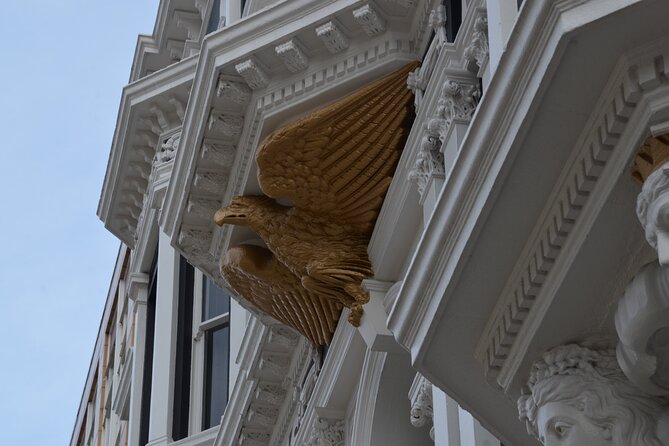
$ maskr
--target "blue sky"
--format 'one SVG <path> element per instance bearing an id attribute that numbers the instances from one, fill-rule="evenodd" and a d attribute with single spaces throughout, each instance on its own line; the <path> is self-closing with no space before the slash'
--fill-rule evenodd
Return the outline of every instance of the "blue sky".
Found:
<path id="1" fill-rule="evenodd" d="M 119 244 L 105 229 L 95 214 L 109 152 L 122 87 L 127 83 L 138 33 L 152 33 L 159 0 L 23 0 L 14 2 L 2 0 L 0 10 L 1 69 L 0 126 L 2 161 L 0 165 L 0 231 L 2 252 L 0 257 L 0 380 L 3 389 L 0 407 L 0 429 L 3 445 L 39 446 L 65 445 L 69 442 Z"/>

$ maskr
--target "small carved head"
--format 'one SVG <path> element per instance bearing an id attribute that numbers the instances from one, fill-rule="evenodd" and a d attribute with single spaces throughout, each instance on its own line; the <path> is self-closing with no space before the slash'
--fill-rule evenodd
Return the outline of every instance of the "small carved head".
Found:
<path id="1" fill-rule="evenodd" d="M 266 196 L 238 196 L 233 198 L 230 204 L 226 207 L 219 209 L 214 216 L 215 223 L 220 226 L 224 224 L 251 225 L 255 219 L 268 207 L 275 203 L 274 200 Z"/>
<path id="2" fill-rule="evenodd" d="M 660 446 L 664 444 L 658 437 L 658 420 L 663 410 L 664 402 L 658 398 L 647 395 L 630 383 L 618 366 L 614 349 L 593 349 L 571 343 L 548 351 L 533 366 L 528 385 L 529 392 L 519 398 L 518 405 L 520 419 L 525 421 L 529 432 L 535 436 L 546 446 L 566 445 L 571 446 Z"/>

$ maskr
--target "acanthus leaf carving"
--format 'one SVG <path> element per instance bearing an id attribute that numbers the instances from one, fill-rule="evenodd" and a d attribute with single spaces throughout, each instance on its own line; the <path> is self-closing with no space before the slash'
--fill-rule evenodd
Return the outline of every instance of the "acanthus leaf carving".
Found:
<path id="1" fill-rule="evenodd" d="M 240 76 L 242 76 L 248 85 L 253 90 L 260 89 L 266 87 L 269 83 L 269 78 L 265 71 L 254 58 L 250 58 L 235 65 L 235 69 Z"/>
<path id="2" fill-rule="evenodd" d="M 295 38 L 290 40 L 276 46 L 275 49 L 276 54 L 280 57 L 288 70 L 294 73 L 301 71 L 307 68 L 309 62 L 306 55 Z"/>
<path id="3" fill-rule="evenodd" d="M 353 15 L 356 21 L 363 29 L 368 36 L 372 36 L 383 33 L 386 28 L 386 23 L 384 18 L 380 14 L 372 5 L 368 3 L 359 8 L 353 10 Z"/>
<path id="4" fill-rule="evenodd" d="M 330 53 L 335 54 L 345 50 L 349 45 L 348 39 L 333 21 L 330 21 L 316 28 L 316 33 Z"/>

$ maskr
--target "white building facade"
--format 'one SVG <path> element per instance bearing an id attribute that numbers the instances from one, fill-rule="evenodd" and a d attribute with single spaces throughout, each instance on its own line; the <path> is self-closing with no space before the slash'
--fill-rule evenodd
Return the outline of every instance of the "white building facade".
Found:
<path id="1" fill-rule="evenodd" d="M 162 0 L 153 34 L 139 37 L 129 84 L 125 87 L 97 215 L 122 243 L 94 356 L 70 446 L 413 445 L 467 446 L 594 445 L 669 445 L 669 225 L 666 212 L 669 133 L 669 5 L 662 0 Z M 375 274 L 362 282 L 369 296 L 359 327 L 348 323 L 344 308 L 329 346 L 317 346 L 235 294 L 219 270 L 225 251 L 241 243 L 263 245 L 258 235 L 241 226 L 215 225 L 214 214 L 237 196 L 263 194 L 255 155 L 266 136 L 413 62 L 421 64 L 407 76 L 415 116 L 366 249 Z"/>

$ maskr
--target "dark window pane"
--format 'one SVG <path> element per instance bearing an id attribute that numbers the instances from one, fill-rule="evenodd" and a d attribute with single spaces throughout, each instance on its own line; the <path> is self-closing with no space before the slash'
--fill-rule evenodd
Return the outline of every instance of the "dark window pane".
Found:
<path id="1" fill-rule="evenodd" d="M 204 406 L 203 429 L 207 429 L 211 427 L 219 424 L 226 407 L 228 398 L 229 349 L 229 327 L 225 325 L 218 328 L 207 331 L 206 336 L 204 401 Z"/>
<path id="2" fill-rule="evenodd" d="M 180 260 L 179 281 L 178 310 L 174 387 L 173 420 L 172 435 L 174 441 L 188 437 L 188 428 L 190 397 L 190 380 L 192 333 L 193 305 L 194 275 L 194 268 L 187 262 L 185 258 L 181 256 Z"/>
<path id="3" fill-rule="evenodd" d="M 219 23 L 221 14 L 220 13 L 220 0 L 214 0 L 212 7 L 211 12 L 210 18 L 207 27 L 206 34 L 212 33 L 218 29 L 220 25 Z"/>
<path id="4" fill-rule="evenodd" d="M 203 309 L 202 320 L 205 321 L 222 314 L 228 313 L 230 306 L 230 298 L 228 293 L 216 285 L 212 280 L 204 276 L 203 293 Z"/>

